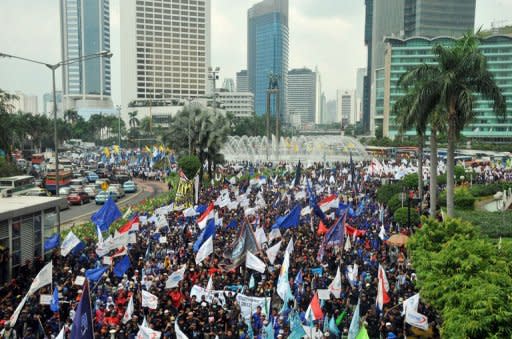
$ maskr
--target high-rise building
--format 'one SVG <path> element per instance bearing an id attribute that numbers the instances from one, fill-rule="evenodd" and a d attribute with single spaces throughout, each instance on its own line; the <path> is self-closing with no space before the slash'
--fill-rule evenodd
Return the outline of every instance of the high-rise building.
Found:
<path id="1" fill-rule="evenodd" d="M 484 141 L 499 142 L 512 141 L 512 74 L 509 69 L 512 62 L 512 36 L 497 35 L 484 38 L 478 47 L 487 58 L 488 69 L 494 76 L 495 81 L 505 97 L 507 102 L 506 120 L 502 120 L 496 117 L 491 103 L 477 96 L 473 106 L 475 116 L 473 120 L 462 132 L 465 137 Z M 385 66 L 382 75 L 383 79 L 382 84 L 383 88 L 378 90 L 383 93 L 383 114 L 384 118 L 383 129 L 383 135 L 392 138 L 398 135 L 399 131 L 392 108 L 395 103 L 404 93 L 397 83 L 402 74 L 413 67 L 423 64 L 436 64 L 435 57 L 432 51 L 433 46 L 438 44 L 449 47 L 455 43 L 456 39 L 445 37 L 432 38 L 418 37 L 413 37 L 408 39 L 390 38 L 386 39 L 387 46 Z M 415 134 L 415 131 L 409 131 L 408 134 Z"/>
<path id="2" fill-rule="evenodd" d="M 362 105 L 363 109 L 362 121 L 362 125 L 364 133 L 370 132 L 371 108 L 371 85 L 372 63 L 373 21 L 373 14 L 374 0 L 365 0 L 365 21 L 364 42 L 367 47 L 367 71 L 363 81 L 363 101 Z"/>
<path id="3" fill-rule="evenodd" d="M 53 94 L 51 93 L 45 93 L 43 96 L 43 110 L 42 112 L 47 115 L 52 115 L 53 113 Z M 56 91 L 57 111 L 57 116 L 61 118 L 63 118 L 62 107 L 62 91 Z"/>
<path id="4" fill-rule="evenodd" d="M 239 92 L 247 92 L 249 91 L 248 80 L 247 70 L 242 70 L 236 73 L 236 91 Z"/>
<path id="5" fill-rule="evenodd" d="M 330 123 L 336 122 L 336 113 L 337 101 L 335 100 L 330 100 L 326 102 L 326 112 L 325 117 L 323 123 L 327 124 Z"/>
<path id="6" fill-rule="evenodd" d="M 293 69 L 288 72 L 288 111 L 290 115 L 299 116 L 301 124 L 310 124 L 315 122 L 317 103 L 317 77 L 316 73 L 307 68 L 302 68 L 300 69 Z"/>
<path id="7" fill-rule="evenodd" d="M 11 100 L 10 103 L 12 105 L 12 109 L 10 113 L 14 113 L 19 112 L 37 114 L 39 113 L 38 106 L 38 98 L 36 95 L 32 95 L 26 94 L 20 91 L 15 91 L 15 95 L 17 96 L 17 100 Z"/>
<path id="8" fill-rule="evenodd" d="M 476 0 L 405 0 L 404 17 L 404 29 L 406 37 L 420 36 L 427 37 L 437 37 L 441 36 L 460 37 L 465 33 L 474 29 Z"/>
<path id="9" fill-rule="evenodd" d="M 60 0 L 60 7 L 61 15 L 62 61 L 110 50 L 110 27 L 109 0 Z M 79 113 L 93 111 L 97 109 L 113 109 L 111 98 L 111 72 L 110 57 L 96 57 L 81 62 L 77 62 L 62 66 L 63 84 L 63 102 L 64 110 L 73 109 Z"/>
<path id="10" fill-rule="evenodd" d="M 254 111 L 254 95 L 249 92 L 217 92 L 217 99 L 219 103 L 221 108 L 227 113 L 232 113 L 236 117 L 249 117 L 253 115 Z"/>
<path id="11" fill-rule="evenodd" d="M 228 91 L 229 92 L 235 92 L 235 84 L 233 79 L 231 78 L 225 78 L 223 82 L 222 88 Z"/>
<path id="12" fill-rule="evenodd" d="M 356 99 L 357 103 L 356 110 L 356 121 L 361 121 L 363 112 L 363 108 L 364 86 L 364 79 L 366 75 L 366 68 L 358 68 L 357 70 L 356 83 Z"/>
<path id="13" fill-rule="evenodd" d="M 249 91 L 255 94 L 255 110 L 256 114 L 261 115 L 266 112 L 266 102 L 267 90 L 269 86 L 269 74 L 277 75 L 279 91 L 279 113 L 282 121 L 286 122 L 288 119 L 287 115 L 288 61 L 289 45 L 288 14 L 288 0 L 264 0 L 251 7 L 248 11 L 248 46 L 247 50 L 248 56 L 248 79 Z M 272 113 L 274 113 L 277 107 L 273 101 L 271 107 Z"/>
<path id="14" fill-rule="evenodd" d="M 326 118 L 326 109 L 324 112 L 322 109 L 322 86 L 321 75 L 319 70 L 318 67 L 315 67 L 316 81 L 316 91 L 315 95 L 316 99 L 315 116 L 315 124 L 320 124 L 325 123 Z"/>
<path id="15" fill-rule="evenodd" d="M 337 90 L 337 105 L 336 103 L 337 111 L 337 120 L 342 122 L 343 126 L 351 125 L 356 123 L 356 111 L 357 113 L 356 104 L 356 97 L 355 90 Z"/>
<path id="16" fill-rule="evenodd" d="M 130 107 L 141 104 L 147 108 L 137 107 L 141 116 L 152 115 L 152 106 L 156 102 L 166 103 L 171 99 L 180 98 L 188 99 L 207 96 L 208 70 L 210 63 L 210 52 L 211 0 L 123 0 L 120 13 L 120 20 L 123 33 L 121 37 L 121 81 L 122 107 Z"/>

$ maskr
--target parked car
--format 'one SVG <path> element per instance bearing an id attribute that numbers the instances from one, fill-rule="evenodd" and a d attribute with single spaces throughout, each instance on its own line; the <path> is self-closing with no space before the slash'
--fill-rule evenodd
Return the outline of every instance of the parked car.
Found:
<path id="1" fill-rule="evenodd" d="M 61 196 L 65 196 L 69 195 L 69 194 L 71 191 L 72 190 L 71 187 L 67 186 L 63 187 L 60 187 L 59 190 L 59 195 Z"/>
<path id="2" fill-rule="evenodd" d="M 116 193 L 119 198 L 121 198 L 125 196 L 125 192 L 122 187 L 121 185 L 117 184 L 111 184 L 108 189 L 108 191 L 113 191 Z"/>
<path id="3" fill-rule="evenodd" d="M 89 186 L 85 186 L 83 190 L 90 196 L 88 197 L 95 198 L 98 193 L 98 191 L 94 185 L 87 185 Z"/>
<path id="4" fill-rule="evenodd" d="M 92 183 L 97 182 L 95 181 L 99 179 L 99 176 L 94 172 L 90 171 L 86 173 L 86 177 L 89 183 Z"/>
<path id="5" fill-rule="evenodd" d="M 79 192 L 73 191 L 75 192 L 71 192 L 67 197 L 68 203 L 71 205 L 83 205 L 84 203 L 88 203 L 90 202 L 90 198 L 87 193 L 83 192 Z"/>
<path id="6" fill-rule="evenodd" d="M 95 203 L 98 205 L 104 204 L 108 199 L 109 197 L 113 198 L 111 199 L 117 202 L 118 198 L 117 194 L 113 191 L 108 191 L 110 192 L 104 191 L 102 191 L 98 193 L 95 198 Z"/>
<path id="7" fill-rule="evenodd" d="M 48 191 L 46 189 L 40 188 L 35 188 L 28 191 L 24 194 L 22 195 L 29 196 L 48 196 L 50 195 Z"/>
<path id="8" fill-rule="evenodd" d="M 126 193 L 133 193 L 137 191 L 137 185 L 132 181 L 127 181 L 123 184 L 123 188 Z"/>

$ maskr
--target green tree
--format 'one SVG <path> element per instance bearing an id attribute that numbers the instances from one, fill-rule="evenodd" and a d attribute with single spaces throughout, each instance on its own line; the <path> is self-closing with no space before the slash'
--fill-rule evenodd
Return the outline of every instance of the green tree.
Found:
<path id="1" fill-rule="evenodd" d="M 140 122 L 138 118 L 137 119 L 138 111 L 133 111 L 128 113 L 129 119 L 129 123 L 130 129 L 136 128 L 139 126 Z"/>
<path id="2" fill-rule="evenodd" d="M 79 117 L 78 113 L 76 110 L 72 109 L 69 109 L 64 112 L 64 120 L 73 125 L 75 124 Z"/>
<path id="3" fill-rule="evenodd" d="M 455 146 L 461 131 L 474 117 L 473 103 L 477 94 L 492 102 L 495 113 L 499 116 L 504 116 L 506 112 L 506 101 L 500 89 L 495 83 L 492 73 L 488 70 L 485 56 L 478 49 L 478 39 L 473 33 L 468 33 L 451 47 L 444 47 L 438 44 L 432 49 L 436 57 L 437 64 L 431 65 L 423 64 L 408 72 L 403 81 L 409 83 L 420 82 L 424 105 L 423 110 L 427 112 L 432 112 L 439 108 L 443 111 L 447 125 L 448 146 L 447 155 L 447 216 L 454 216 L 454 160 Z"/>
<path id="4" fill-rule="evenodd" d="M 197 156 L 190 155 L 192 156 L 184 155 L 186 156 L 181 156 L 178 160 L 178 164 L 179 168 L 181 168 L 188 179 L 191 180 L 194 178 L 198 171 L 201 166 L 201 164 Z"/>

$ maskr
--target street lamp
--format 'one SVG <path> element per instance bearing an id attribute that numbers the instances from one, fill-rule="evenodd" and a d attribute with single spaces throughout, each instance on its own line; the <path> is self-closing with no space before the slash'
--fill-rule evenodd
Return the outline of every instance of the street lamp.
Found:
<path id="1" fill-rule="evenodd" d="M 113 54 L 109 51 L 100 51 L 100 52 L 79 57 L 63 60 L 55 64 L 51 64 L 36 60 L 13 55 L 0 52 L 0 57 L 16 59 L 38 64 L 42 65 L 50 69 L 52 73 L 53 111 L 54 109 L 54 137 L 55 159 L 55 178 L 56 184 L 55 186 L 57 198 L 59 195 L 59 167 L 58 148 L 57 125 L 57 112 L 56 91 L 55 72 L 59 67 L 70 64 L 84 61 L 101 57 L 112 57 Z M 61 228 L 60 213 L 60 207 L 57 205 L 57 230 L 60 235 Z"/>
<path id="2" fill-rule="evenodd" d="M 220 69 L 221 68 L 217 67 L 214 69 L 211 67 L 208 68 L 209 75 L 209 79 L 212 79 L 213 81 L 213 108 L 214 114 L 216 111 L 216 80 L 220 79 L 219 78 Z"/>

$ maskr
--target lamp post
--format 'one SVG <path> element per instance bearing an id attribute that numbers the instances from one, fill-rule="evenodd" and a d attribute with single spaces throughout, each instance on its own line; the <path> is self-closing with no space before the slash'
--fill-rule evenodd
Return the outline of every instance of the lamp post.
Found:
<path id="1" fill-rule="evenodd" d="M 213 81 L 213 108 L 214 114 L 216 111 L 216 80 L 220 79 L 219 78 L 220 67 L 217 67 L 214 69 L 211 67 L 208 68 L 209 75 L 209 79 L 212 79 Z"/>
<path id="2" fill-rule="evenodd" d="M 84 61 L 101 57 L 111 57 L 112 53 L 109 51 L 102 51 L 97 53 L 87 55 L 80 57 L 63 60 L 55 64 L 51 64 L 36 60 L 13 55 L 0 52 L 0 57 L 11 58 L 38 64 L 45 66 L 51 70 L 52 78 L 53 105 L 54 117 L 54 137 L 55 159 L 55 182 L 56 196 L 59 197 L 59 167 L 58 146 L 57 123 L 57 113 L 56 90 L 55 72 L 59 67 L 70 64 Z M 60 211 L 60 207 L 57 205 L 57 230 L 59 235 L 61 230 Z"/>

